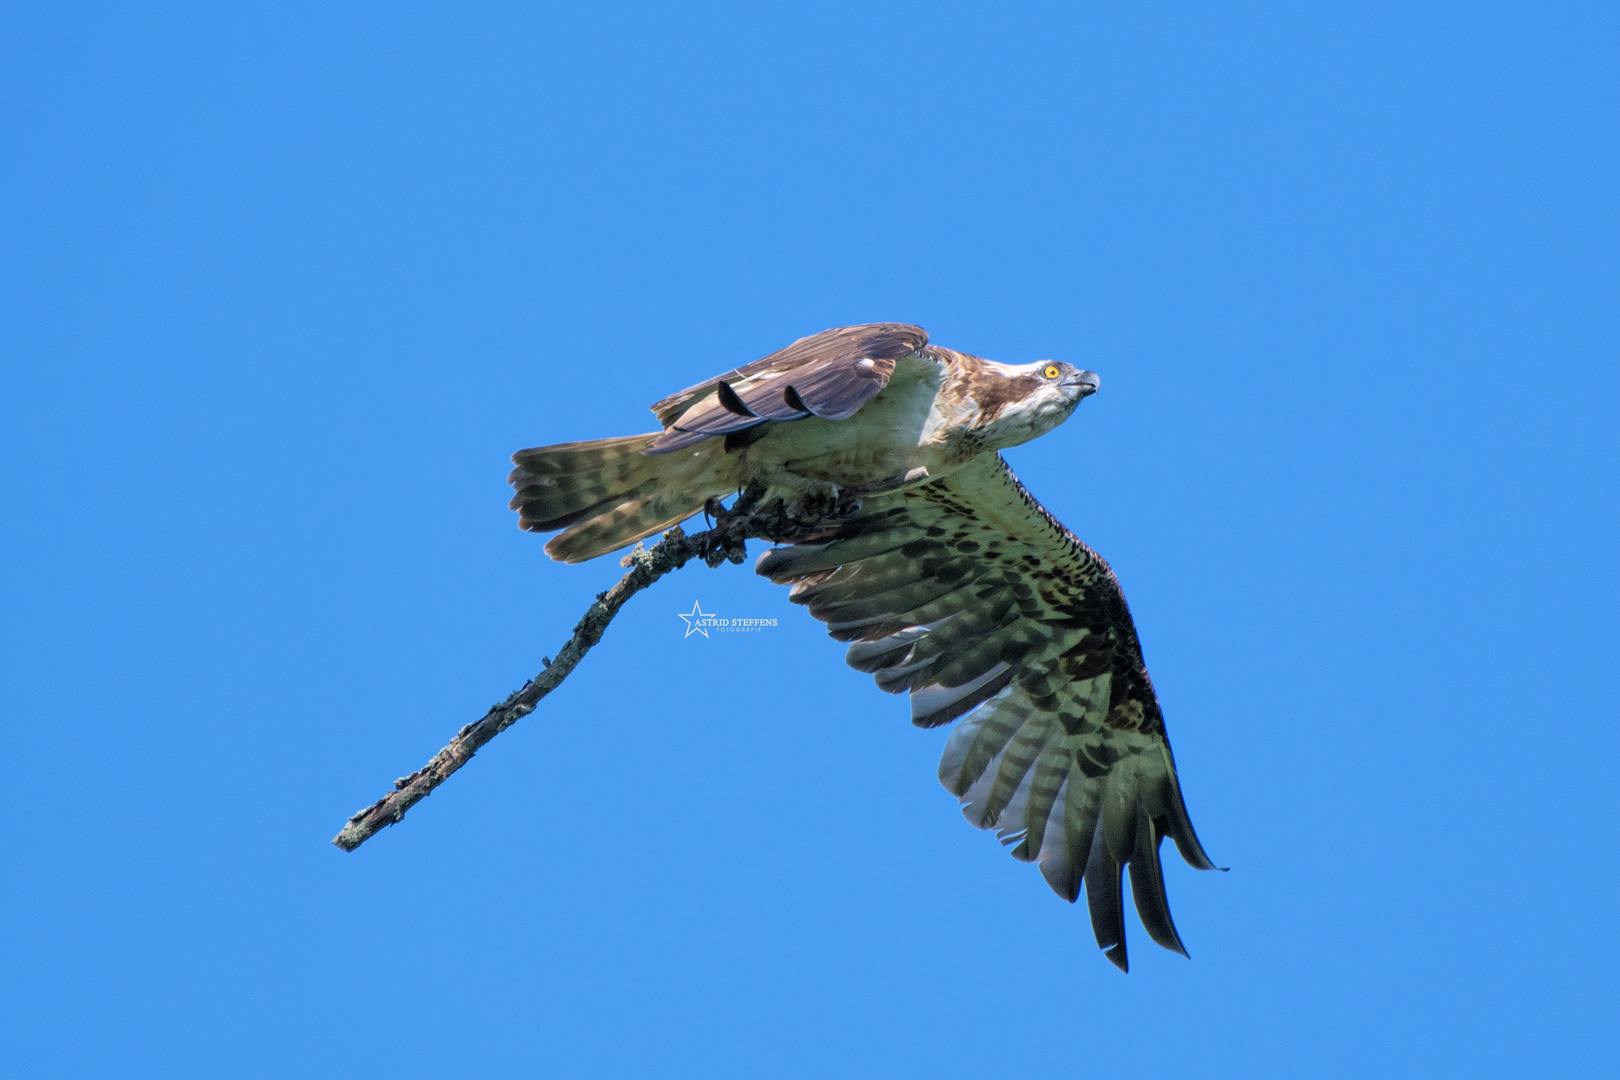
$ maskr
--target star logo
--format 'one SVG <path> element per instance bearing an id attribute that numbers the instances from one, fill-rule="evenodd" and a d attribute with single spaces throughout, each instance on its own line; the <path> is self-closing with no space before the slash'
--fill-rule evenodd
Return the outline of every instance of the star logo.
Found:
<path id="1" fill-rule="evenodd" d="M 695 632 L 707 638 L 709 637 L 708 632 L 701 622 L 693 621 L 714 617 L 712 613 L 705 613 L 701 611 L 700 602 L 695 602 L 691 613 L 677 613 L 679 618 L 683 619 L 687 625 L 687 629 L 683 639 L 688 638 Z"/>

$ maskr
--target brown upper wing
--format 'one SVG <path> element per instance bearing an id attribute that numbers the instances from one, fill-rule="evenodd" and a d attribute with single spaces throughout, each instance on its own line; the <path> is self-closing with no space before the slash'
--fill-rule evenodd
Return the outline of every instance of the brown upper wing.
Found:
<path id="1" fill-rule="evenodd" d="M 664 453 L 687 447 L 712 436 L 739 432 L 769 421 L 797 420 L 812 415 L 837 420 L 849 418 L 888 384 L 897 360 L 927 345 L 928 336 L 920 327 L 904 324 L 882 323 L 831 329 L 799 340 L 764 358 L 663 399 L 650 407 L 666 430 L 651 446 L 649 453 Z"/>
<path id="2" fill-rule="evenodd" d="M 980 828 L 995 828 L 1017 859 L 1037 861 L 1050 887 L 1072 903 L 1084 884 L 1097 941 L 1119 967 L 1126 968 L 1121 876 L 1128 865 L 1136 908 L 1151 938 L 1168 949 L 1184 952 L 1168 910 L 1157 849 L 1163 836 L 1172 836 L 1187 862 L 1212 869 L 1186 814 L 1160 711 L 1122 592 L 1107 563 L 1048 515 L 997 455 L 986 455 L 939 481 L 865 502 L 859 516 L 828 531 L 821 542 L 773 549 L 761 558 L 757 572 L 793 586 L 792 598 L 828 624 L 831 636 L 851 643 L 846 660 L 889 692 L 909 691 L 913 723 L 930 728 L 965 716 L 946 743 L 939 778 L 963 803 L 967 818 Z"/>

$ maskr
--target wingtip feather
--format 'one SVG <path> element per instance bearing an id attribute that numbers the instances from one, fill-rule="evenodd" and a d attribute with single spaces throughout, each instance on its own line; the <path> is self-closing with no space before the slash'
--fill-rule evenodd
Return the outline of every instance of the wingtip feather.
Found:
<path id="1" fill-rule="evenodd" d="M 1105 956 L 1123 973 L 1128 973 L 1128 959 L 1125 945 L 1122 940 L 1119 944 L 1105 950 Z"/>

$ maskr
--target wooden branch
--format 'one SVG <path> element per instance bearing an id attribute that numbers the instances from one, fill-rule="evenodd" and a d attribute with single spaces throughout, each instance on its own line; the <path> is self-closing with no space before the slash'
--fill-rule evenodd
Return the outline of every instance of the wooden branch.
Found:
<path id="1" fill-rule="evenodd" d="M 617 584 L 595 598 L 554 660 L 543 659 L 543 670 L 477 721 L 462 728 L 454 739 L 419 770 L 395 781 L 393 791 L 352 817 L 331 842 L 346 851 L 352 851 L 385 827 L 400 822 L 407 811 L 464 765 L 490 740 L 530 712 L 573 671 L 577 664 L 600 639 L 615 615 L 631 597 L 696 557 L 711 567 L 744 561 L 747 539 L 768 539 L 778 543 L 811 540 L 823 525 L 852 513 L 856 505 L 846 501 L 806 520 L 795 519 L 777 502 L 767 511 L 755 509 L 763 492 L 753 489 L 741 494 L 730 510 L 711 499 L 705 511 L 717 521 L 711 529 L 688 536 L 679 527 L 669 530 L 653 548 L 645 551 L 640 543 L 620 563 L 630 569 Z"/>

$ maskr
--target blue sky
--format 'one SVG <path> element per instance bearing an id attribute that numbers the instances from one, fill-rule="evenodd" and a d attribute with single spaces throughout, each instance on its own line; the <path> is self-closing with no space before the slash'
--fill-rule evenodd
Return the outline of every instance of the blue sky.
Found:
<path id="1" fill-rule="evenodd" d="M 0 1029 L 16 1076 L 1593 1076 L 1614 1061 L 1619 858 L 1614 838 L 1617 468 L 1620 17 L 1607 5 L 834 5 L 77 5 L 9 4 L 0 16 L 0 455 L 0 706 L 9 734 L 0 824 Z M 507 454 L 522 446 L 648 430 L 650 401 L 824 327 L 879 319 L 920 322 L 942 344 L 1016 363 L 1052 356 L 1101 372 L 1104 387 L 1059 431 L 1008 456 L 1030 489 L 1114 565 L 1131 600 L 1201 838 L 1230 874 L 1196 873 L 1165 852 L 1170 899 L 1192 960 L 1154 949 L 1133 919 L 1129 977 L 1096 952 L 1085 917 L 963 820 L 933 774 L 944 734 L 910 729 L 904 701 L 878 693 L 809 617 L 745 567 L 686 570 L 637 599 L 565 686 L 396 827 L 351 856 L 326 843 L 343 821 L 539 667 L 617 566 L 551 564 L 506 508 Z M 757 634 L 682 638 L 692 606 L 779 623 Z"/>

